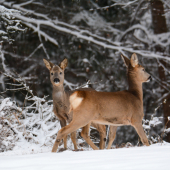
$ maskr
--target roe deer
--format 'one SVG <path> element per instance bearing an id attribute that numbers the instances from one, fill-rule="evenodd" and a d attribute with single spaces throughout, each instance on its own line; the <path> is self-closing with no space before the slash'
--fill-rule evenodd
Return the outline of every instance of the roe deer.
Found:
<path id="1" fill-rule="evenodd" d="M 70 105 L 69 101 L 69 97 L 73 91 L 65 91 L 64 88 L 63 84 L 64 82 L 64 71 L 67 66 L 69 60 L 65 59 L 58 65 L 55 65 L 49 61 L 48 61 L 44 59 L 43 60 L 46 66 L 50 72 L 50 80 L 53 86 L 53 90 L 52 94 L 53 100 L 53 110 L 55 114 L 58 118 L 60 122 L 61 127 L 65 127 L 67 123 L 70 123 L 72 119 L 73 115 L 71 111 L 69 114 Z M 106 135 L 106 129 L 104 125 L 91 124 L 99 131 L 100 137 L 100 149 L 104 149 L 105 145 Z M 86 125 L 88 126 L 83 127 L 81 134 L 82 137 L 86 139 L 86 141 L 90 140 L 89 134 L 89 130 L 90 124 Z M 76 130 L 71 133 L 71 138 L 74 145 L 74 149 L 77 150 L 76 137 Z M 67 146 L 67 136 L 65 136 L 64 139 L 64 147 L 66 150 Z M 97 146 L 93 145 L 93 149 L 97 149 Z M 80 89 L 83 90 L 88 90 L 88 88 L 83 88 L 85 89 Z"/>
<path id="2" fill-rule="evenodd" d="M 91 122 L 101 124 L 108 125 L 112 125 L 111 128 L 116 128 L 113 126 L 131 125 L 135 128 L 137 132 L 140 137 L 143 144 L 149 146 L 148 140 L 143 129 L 142 124 L 142 119 L 144 115 L 143 110 L 143 96 L 142 83 L 149 81 L 151 77 L 145 70 L 142 66 L 138 64 L 138 59 L 136 54 L 133 54 L 130 60 L 124 56 L 122 57 L 128 69 L 128 79 L 129 89 L 124 91 L 114 92 L 106 92 L 88 91 L 84 91 L 78 90 L 71 94 L 70 99 L 70 111 L 73 111 L 73 119 L 70 124 L 61 129 L 58 133 L 55 143 L 53 147 L 52 152 L 56 152 L 59 144 L 60 140 L 68 134 L 80 128 L 81 127 L 85 126 Z M 92 141 L 88 142 L 91 145 L 93 142 Z"/>

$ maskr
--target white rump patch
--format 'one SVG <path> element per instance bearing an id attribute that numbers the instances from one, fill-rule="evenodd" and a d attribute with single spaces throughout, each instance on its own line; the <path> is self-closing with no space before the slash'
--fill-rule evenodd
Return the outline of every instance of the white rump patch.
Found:
<path id="1" fill-rule="evenodd" d="M 74 93 L 74 94 L 70 96 L 70 103 L 73 109 L 76 109 L 81 103 L 83 99 L 82 97 L 77 97 L 77 93 Z"/>

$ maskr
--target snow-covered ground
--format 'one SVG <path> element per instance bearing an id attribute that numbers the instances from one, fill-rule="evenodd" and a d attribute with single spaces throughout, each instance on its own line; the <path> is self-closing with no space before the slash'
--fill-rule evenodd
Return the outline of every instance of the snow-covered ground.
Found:
<path id="1" fill-rule="evenodd" d="M 77 152 L 71 151 L 66 151 L 58 153 L 50 153 L 51 148 L 39 150 L 35 150 L 34 146 L 32 146 L 32 150 L 29 149 L 21 150 L 9 151 L 5 153 L 0 153 L 0 170 L 43 170 L 66 169 L 73 170 L 71 169 L 77 170 L 75 169 L 82 170 L 108 170 L 106 169 L 116 170 L 165 170 L 169 169 L 170 163 L 169 164 L 170 152 L 170 143 L 165 143 L 163 144 L 155 144 L 148 147 L 145 146 L 141 147 L 136 147 L 116 149 L 106 150 L 92 151 L 94 150 L 86 151 L 81 151 Z M 42 153 L 36 153 L 38 152 L 44 152 Z"/>

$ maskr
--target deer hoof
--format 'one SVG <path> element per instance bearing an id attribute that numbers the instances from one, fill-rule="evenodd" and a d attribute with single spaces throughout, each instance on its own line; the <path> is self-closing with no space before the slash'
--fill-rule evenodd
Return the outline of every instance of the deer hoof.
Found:
<path id="1" fill-rule="evenodd" d="M 72 151 L 77 151 L 75 152 L 79 151 L 83 151 L 83 149 L 76 149 Z"/>
<path id="2" fill-rule="evenodd" d="M 62 152 L 67 150 L 67 148 L 61 148 L 57 151 L 60 152 Z"/>

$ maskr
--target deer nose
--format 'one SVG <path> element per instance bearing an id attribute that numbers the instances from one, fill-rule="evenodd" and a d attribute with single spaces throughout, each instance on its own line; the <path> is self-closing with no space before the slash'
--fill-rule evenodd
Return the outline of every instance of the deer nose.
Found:
<path id="1" fill-rule="evenodd" d="M 55 78 L 54 81 L 54 83 L 59 83 L 61 81 L 57 78 Z"/>

